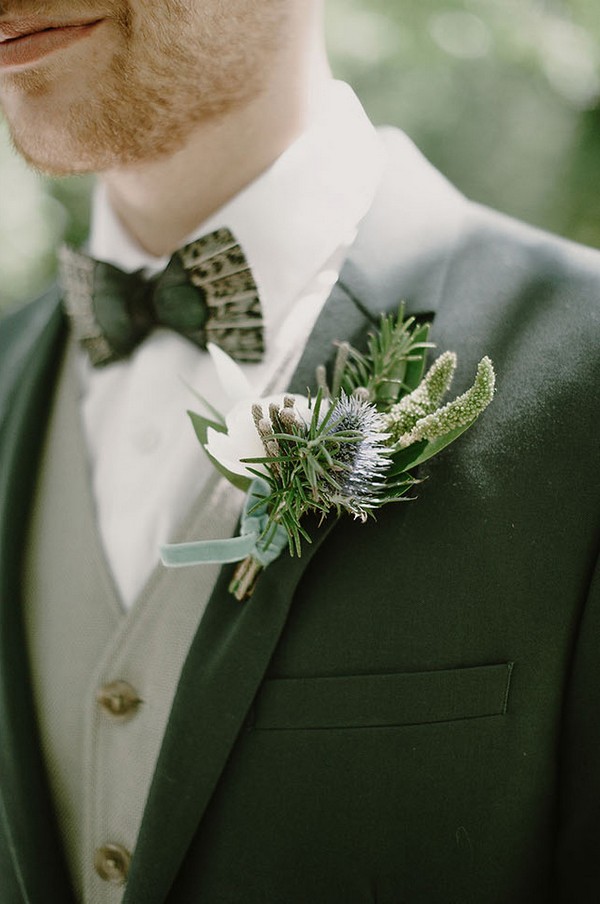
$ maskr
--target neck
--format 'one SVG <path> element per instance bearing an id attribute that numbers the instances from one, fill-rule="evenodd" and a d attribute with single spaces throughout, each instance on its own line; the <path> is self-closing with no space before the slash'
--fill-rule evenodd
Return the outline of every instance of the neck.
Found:
<path id="1" fill-rule="evenodd" d="M 180 246 L 187 236 L 211 215 L 267 169 L 307 126 L 326 82 L 331 76 L 319 30 L 314 27 L 305 36 L 306 40 L 283 53 L 280 62 L 263 92 L 244 106 L 230 111 L 218 119 L 208 121 L 194 131 L 183 147 L 170 157 L 104 173 L 101 177 L 106 183 L 111 204 L 127 230 L 143 249 L 154 256 L 167 255 Z"/>

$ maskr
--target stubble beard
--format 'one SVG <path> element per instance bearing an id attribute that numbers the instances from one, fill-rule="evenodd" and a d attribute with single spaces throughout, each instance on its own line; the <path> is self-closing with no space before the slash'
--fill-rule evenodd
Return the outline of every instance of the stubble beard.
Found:
<path id="1" fill-rule="evenodd" d="M 271 23 L 262 22 L 264 33 L 255 45 L 245 46 L 243 34 L 225 35 L 212 22 L 192 43 L 182 40 L 190 32 L 183 18 L 189 10 L 189 4 L 169 0 L 172 27 L 162 30 L 153 12 L 136 32 L 129 9 L 121 10 L 112 18 L 118 34 L 118 48 L 107 66 L 84 92 L 61 103 L 51 77 L 46 75 L 43 68 L 13 74 L 11 88 L 31 100 L 29 116 L 27 100 L 22 103 L 20 114 L 11 117 L 9 103 L 6 111 L 13 145 L 31 166 L 52 175 L 95 173 L 157 160 L 175 153 L 200 125 L 225 116 L 264 91 L 265 56 L 277 50 L 280 21 L 275 22 L 275 5 L 271 6 Z M 69 76 L 76 81 L 79 73 L 74 67 Z"/>

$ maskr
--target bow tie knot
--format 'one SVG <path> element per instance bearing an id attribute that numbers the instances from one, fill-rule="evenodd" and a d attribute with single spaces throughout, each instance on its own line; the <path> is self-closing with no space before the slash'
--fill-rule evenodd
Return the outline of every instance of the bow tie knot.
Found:
<path id="1" fill-rule="evenodd" d="M 262 315 L 256 284 L 242 250 L 229 230 L 222 229 L 193 242 L 174 254 L 164 272 L 145 280 L 141 271 L 127 273 L 108 263 L 97 261 L 79 251 L 64 247 L 59 254 L 60 273 L 65 305 L 77 338 L 86 349 L 94 366 L 101 366 L 125 357 L 157 327 L 166 327 L 175 330 L 199 346 L 204 348 L 207 341 L 213 341 L 239 361 L 260 361 L 264 352 Z"/>

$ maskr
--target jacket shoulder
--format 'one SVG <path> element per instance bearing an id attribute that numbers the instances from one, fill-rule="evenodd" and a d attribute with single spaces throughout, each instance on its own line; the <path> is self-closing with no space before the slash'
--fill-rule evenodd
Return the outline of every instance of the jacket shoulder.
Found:
<path id="1" fill-rule="evenodd" d="M 461 233 L 447 277 L 446 287 L 450 295 L 463 294 L 467 309 L 480 308 L 483 316 L 496 322 L 497 332 L 510 331 L 513 337 L 527 336 L 530 349 L 550 358 L 567 370 L 567 350 L 570 361 L 585 359 L 585 371 L 596 370 L 600 349 L 600 251 L 573 242 L 531 226 L 469 201 L 467 216 L 463 220 Z"/>
<path id="2" fill-rule="evenodd" d="M 0 413 L 4 410 L 4 406 L 18 384 L 22 366 L 34 352 L 42 336 L 49 331 L 53 334 L 58 331 L 62 322 L 62 316 L 60 304 L 60 294 L 57 286 L 52 286 L 43 296 L 10 310 L 0 321 Z"/>
<path id="3" fill-rule="evenodd" d="M 560 288 L 578 284 L 583 288 L 600 289 L 600 250 L 585 246 L 535 227 L 474 202 L 468 202 L 467 214 L 463 222 L 464 230 L 463 247 L 468 247 L 476 254 L 482 254 L 481 265 L 489 265 L 493 259 L 495 268 L 512 271 L 515 278 L 526 281 L 542 278 Z M 593 306 L 598 307 L 598 294 L 590 298 Z"/>
<path id="4" fill-rule="evenodd" d="M 579 305 L 578 316 L 597 313 L 600 288 L 600 252 L 536 228 L 470 200 L 436 169 L 402 131 L 387 127 L 380 130 L 384 152 L 385 166 L 380 188 L 372 207 L 361 228 L 352 256 L 342 274 L 342 280 L 351 286 L 355 294 L 368 304 L 392 306 L 402 297 L 422 299 L 417 304 L 436 310 L 454 289 L 461 295 L 461 283 L 471 301 L 479 297 L 483 305 L 487 296 L 496 306 L 508 300 L 512 293 L 517 296 L 540 289 L 540 296 L 562 297 L 563 303 Z"/>
<path id="5" fill-rule="evenodd" d="M 32 300 L 14 305 L 0 315 L 0 348 L 4 350 L 24 332 L 35 326 L 47 321 L 50 316 L 55 312 L 60 303 L 60 293 L 57 285 L 52 285 L 40 296 Z"/>
<path id="6" fill-rule="evenodd" d="M 52 318 L 57 314 L 60 303 L 60 293 L 57 286 L 51 286 L 42 296 L 23 304 L 18 305 L 8 310 L 0 319 L 0 367 L 3 366 L 14 350 L 20 348 L 23 343 L 29 344 L 27 340 L 32 338 L 47 325 Z"/>

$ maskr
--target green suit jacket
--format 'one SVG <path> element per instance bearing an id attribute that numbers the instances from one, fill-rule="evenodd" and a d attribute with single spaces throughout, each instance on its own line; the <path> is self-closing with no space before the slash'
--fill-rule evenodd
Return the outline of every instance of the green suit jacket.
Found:
<path id="1" fill-rule="evenodd" d="M 405 180 L 392 166 L 301 360 L 292 388 L 303 389 L 337 337 L 360 343 L 381 310 L 394 310 L 404 298 L 411 313 L 433 316 L 432 341 L 459 354 L 459 390 L 471 380 L 479 357 L 490 354 L 498 372 L 498 396 L 473 430 L 422 469 L 417 501 L 387 506 L 366 526 L 349 518 L 308 525 L 314 539 L 300 560 L 283 556 L 265 571 L 251 600 L 241 606 L 226 593 L 231 567 L 224 568 L 183 670 L 144 817 L 125 897 L 126 904 L 513 904 L 597 902 L 600 898 L 600 592 L 598 573 L 598 428 L 600 255 L 545 235 L 467 202 L 436 175 L 431 191 L 407 199 Z M 7 318 L 0 328 L 0 901 L 4 904 L 68 904 L 74 900 L 63 858 L 37 737 L 21 615 L 20 568 L 36 466 L 65 331 L 56 291 Z M 401 138 L 388 136 L 391 155 Z"/>

